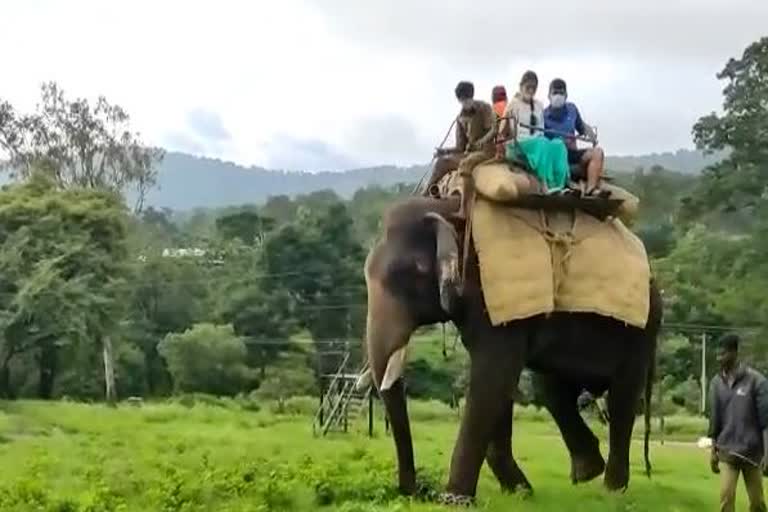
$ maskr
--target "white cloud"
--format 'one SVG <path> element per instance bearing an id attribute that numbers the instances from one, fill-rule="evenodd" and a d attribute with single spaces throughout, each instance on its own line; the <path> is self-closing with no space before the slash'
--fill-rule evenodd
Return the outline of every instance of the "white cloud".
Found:
<path id="1" fill-rule="evenodd" d="M 662 151 L 690 145 L 690 127 L 697 117 L 719 107 L 721 85 L 713 77 L 730 56 L 738 56 L 746 45 L 760 36 L 768 11 L 765 0 L 736 0 L 730 4 L 713 0 L 653 1 L 631 4 L 603 0 L 577 3 L 558 0 L 526 5 L 500 0 L 490 0 L 479 7 L 461 0 L 368 2 L 345 0 L 284 0 L 280 2 L 139 0 L 128 3 L 105 0 L 28 0 L 3 6 L 0 45 L 5 49 L 1 96 L 23 109 L 34 108 L 40 82 L 55 79 L 71 95 L 93 97 L 103 94 L 129 111 L 136 127 L 150 142 L 256 165 L 321 169 L 389 162 L 403 164 L 426 161 L 456 112 L 453 87 L 460 78 L 474 80 L 479 97 L 487 97 L 493 84 L 503 83 L 512 90 L 525 68 L 538 71 L 542 88 L 556 75 L 568 79 L 571 96 L 591 123 L 598 125 L 608 153 Z"/>

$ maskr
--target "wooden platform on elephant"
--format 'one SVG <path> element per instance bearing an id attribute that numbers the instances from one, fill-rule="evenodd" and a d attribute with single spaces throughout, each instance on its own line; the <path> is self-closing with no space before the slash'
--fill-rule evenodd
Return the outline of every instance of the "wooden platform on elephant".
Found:
<path id="1" fill-rule="evenodd" d="M 550 211 L 582 211 L 602 221 L 616 214 L 624 201 L 620 199 L 593 197 L 581 197 L 569 194 L 525 194 L 513 200 L 500 202 L 507 206 L 528 209 Z"/>

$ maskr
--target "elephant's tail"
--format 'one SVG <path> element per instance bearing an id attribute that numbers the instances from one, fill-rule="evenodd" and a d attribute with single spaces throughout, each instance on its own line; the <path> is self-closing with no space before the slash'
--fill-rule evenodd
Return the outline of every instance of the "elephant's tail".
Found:
<path id="1" fill-rule="evenodd" d="M 650 478 L 652 469 L 649 454 L 649 450 L 651 427 L 651 409 L 652 391 L 655 369 L 654 361 L 651 361 L 647 372 L 644 399 L 644 457 L 646 476 Z"/>
<path id="2" fill-rule="evenodd" d="M 650 301 L 649 320 L 646 329 L 646 333 L 650 347 L 650 354 L 647 371 L 644 398 L 644 458 L 646 475 L 649 479 L 652 471 L 649 454 L 650 435 L 651 431 L 652 395 L 653 383 L 655 378 L 656 364 L 656 353 L 658 338 L 661 328 L 663 316 L 663 304 L 661 295 L 658 286 L 652 277 L 650 284 Z"/>

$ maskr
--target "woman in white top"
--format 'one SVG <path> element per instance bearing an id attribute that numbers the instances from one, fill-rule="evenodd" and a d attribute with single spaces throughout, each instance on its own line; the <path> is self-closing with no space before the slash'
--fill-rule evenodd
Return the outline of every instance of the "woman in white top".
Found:
<path id="1" fill-rule="evenodd" d="M 520 89 L 508 103 L 504 117 L 516 120 L 515 125 L 508 125 L 508 119 L 503 119 L 498 133 L 506 139 L 515 135 L 515 130 L 508 130 L 508 126 L 514 126 L 516 130 L 516 136 L 518 140 L 534 136 L 542 136 L 544 125 L 544 103 L 534 98 L 538 85 L 538 79 L 536 73 L 532 71 L 526 71 L 523 75 L 520 84 Z M 534 131 L 529 127 L 539 128 Z"/>

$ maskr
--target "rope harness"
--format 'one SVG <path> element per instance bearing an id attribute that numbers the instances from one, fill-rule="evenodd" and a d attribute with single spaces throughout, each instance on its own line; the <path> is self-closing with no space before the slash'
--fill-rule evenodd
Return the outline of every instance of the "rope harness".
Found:
<path id="1" fill-rule="evenodd" d="M 549 245 L 552 265 L 554 295 L 557 297 L 566 274 L 568 261 L 572 253 L 573 246 L 578 242 L 575 235 L 576 225 L 577 219 L 575 211 L 570 212 L 571 221 L 570 226 L 567 230 L 562 232 L 554 231 L 550 226 L 549 221 L 549 217 L 543 210 L 539 210 L 540 228 L 538 229 Z"/>

